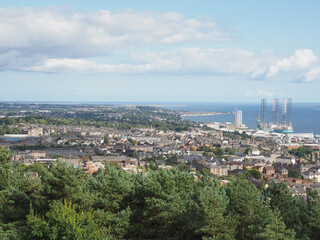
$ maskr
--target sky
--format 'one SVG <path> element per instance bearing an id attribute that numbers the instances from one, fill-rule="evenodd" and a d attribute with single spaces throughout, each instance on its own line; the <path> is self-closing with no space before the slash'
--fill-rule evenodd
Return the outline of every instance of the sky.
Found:
<path id="1" fill-rule="evenodd" d="M 144 0 L 99 1 L 27 0 L 0 1 L 0 101 L 42 101 L 171 102 L 259 102 L 261 98 L 269 99 L 291 97 L 294 102 L 320 102 L 320 52 L 319 47 L 320 1 L 314 0 L 305 1 L 297 0 L 263 0 L 259 1 L 239 0 L 156 1 Z"/>

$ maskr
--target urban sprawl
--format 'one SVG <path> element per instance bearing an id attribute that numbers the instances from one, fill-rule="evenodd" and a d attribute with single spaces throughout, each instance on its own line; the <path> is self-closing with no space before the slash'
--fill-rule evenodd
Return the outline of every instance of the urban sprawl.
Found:
<path id="1" fill-rule="evenodd" d="M 320 190 L 320 145 L 316 136 L 312 133 L 283 133 L 268 131 L 262 129 L 258 130 L 249 129 L 242 124 L 242 110 L 235 110 L 235 123 L 197 123 L 183 119 L 180 115 L 188 115 L 188 112 L 178 112 L 151 106 L 119 105 L 95 105 L 39 104 L 0 103 L 0 146 L 10 148 L 13 154 L 11 162 L 28 165 L 38 163 L 49 167 L 59 161 L 93 175 L 97 174 L 105 168 L 105 164 L 117 164 L 125 171 L 140 174 L 148 174 L 151 170 L 164 169 L 170 170 L 177 165 L 184 166 L 197 179 L 199 175 L 195 173 L 206 171 L 220 178 L 224 184 L 228 184 L 230 175 L 242 175 L 259 188 L 266 188 L 272 182 L 286 182 L 293 196 L 306 196 L 309 190 Z"/>

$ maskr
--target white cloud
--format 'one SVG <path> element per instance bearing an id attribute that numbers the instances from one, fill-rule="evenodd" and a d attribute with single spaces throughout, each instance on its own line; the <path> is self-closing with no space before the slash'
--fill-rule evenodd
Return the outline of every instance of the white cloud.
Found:
<path id="1" fill-rule="evenodd" d="M 120 64 L 116 65 L 112 64 L 102 64 L 92 61 L 84 59 L 70 59 L 66 58 L 60 59 L 55 58 L 53 59 L 47 59 L 43 64 L 26 68 L 23 70 L 30 71 L 42 72 L 63 73 L 72 73 L 76 72 L 81 73 L 121 73 L 125 74 L 128 73 L 132 73 L 147 72 L 148 68 L 148 64 L 133 65 L 129 64 Z"/>
<path id="2" fill-rule="evenodd" d="M 320 80 L 320 66 L 315 66 L 317 67 L 312 68 L 308 71 L 306 72 L 302 78 L 303 81 L 306 82 L 310 82 L 318 80 Z"/>
<path id="3" fill-rule="evenodd" d="M 0 32 L 3 33 L 0 38 L 0 71 L 7 70 L 49 72 L 71 72 L 88 73 L 99 72 L 123 74 L 137 73 L 141 74 L 146 73 L 180 74 L 235 75 L 243 76 L 249 79 L 256 79 L 263 80 L 274 77 L 281 72 L 293 72 L 305 82 L 309 82 L 319 79 L 319 69 L 316 65 L 318 58 L 310 49 L 299 49 L 291 56 L 280 59 L 270 50 L 262 50 L 255 52 L 239 49 L 220 49 L 191 47 L 159 52 L 140 52 L 147 46 L 163 47 L 172 44 L 176 47 L 181 46 L 185 43 L 199 44 L 203 42 L 221 42 L 233 40 L 227 29 L 223 29 L 219 24 L 208 17 L 188 18 L 178 13 L 164 13 L 128 10 L 112 12 L 103 10 L 93 11 L 85 14 L 54 8 L 2 8 L 0 12 Z M 121 61 L 118 56 L 123 57 Z"/>
<path id="4" fill-rule="evenodd" d="M 168 44 L 189 42 L 218 41 L 230 41 L 231 37 L 216 22 L 209 18 L 188 18 L 178 13 L 166 13 L 142 12 L 131 10 L 112 12 L 103 10 L 93 11 L 87 14 L 66 11 L 62 9 L 50 8 L 43 9 L 33 8 L 4 8 L 0 10 L 0 30 L 1 34 L 0 43 L 0 53 L 3 54 L 12 51 L 16 51 L 20 56 L 29 55 L 38 55 L 50 58 L 72 58 L 105 56 L 116 50 L 121 50 L 157 44 Z"/>
<path id="5" fill-rule="evenodd" d="M 160 53 L 151 53 L 136 57 L 141 61 L 149 62 L 161 71 L 164 66 L 170 72 L 186 74 L 194 74 L 192 73 L 206 74 L 254 74 L 259 71 L 264 72 L 265 67 L 259 56 L 253 52 L 237 49 L 212 49 L 190 48 L 183 48 L 179 49 Z M 266 63 L 269 60 L 265 60 Z"/>
<path id="6" fill-rule="evenodd" d="M 303 70 L 307 69 L 311 67 L 316 63 L 318 62 L 319 58 L 314 54 L 312 50 L 308 49 L 299 49 L 295 51 L 294 55 L 289 57 L 290 58 L 285 58 L 277 61 L 274 65 L 271 65 L 268 71 L 267 76 L 267 77 L 271 77 L 276 75 L 277 74 L 282 71 L 286 72 Z"/>
<path id="7" fill-rule="evenodd" d="M 254 91 L 248 90 L 247 92 L 246 90 L 245 96 L 250 97 L 271 97 L 275 96 L 275 92 L 271 92 L 264 90 L 258 90 Z"/>
<path id="8" fill-rule="evenodd" d="M 165 52 L 136 54 L 132 58 L 133 63 L 129 64 L 103 64 L 83 59 L 69 59 L 65 58 L 61 59 L 47 59 L 44 63 L 26 68 L 23 70 L 34 71 L 57 72 L 96 72 L 129 73 L 160 73 L 183 74 L 245 74 L 254 77 L 265 72 L 271 58 L 263 57 L 261 55 L 248 51 L 236 49 L 212 49 L 190 48 L 181 48 L 174 50 Z"/>
<path id="9" fill-rule="evenodd" d="M 5 55 L 0 55 L 0 66 L 5 59 L 11 59 L 9 64 L 20 70 L 27 71 L 45 72 L 70 73 L 74 72 L 79 73 L 100 73 L 131 74 L 166 74 L 197 75 L 201 74 L 208 75 L 220 75 L 225 76 L 230 75 L 252 79 L 267 80 L 268 72 L 271 66 L 275 66 L 278 61 L 272 52 L 264 50 L 256 53 L 238 49 L 220 49 L 184 48 L 161 52 L 146 52 L 132 55 L 130 59 L 126 62 L 117 64 L 98 62 L 88 58 L 38 58 L 34 57 L 34 61 L 28 62 L 28 58 L 20 58 L 19 62 L 14 61 L 16 54 L 15 52 Z M 293 70 L 297 75 L 296 80 L 301 80 L 304 82 L 311 82 L 320 79 L 320 66 L 315 66 L 302 71 Z M 267 92 L 256 91 L 256 94 L 268 96 Z M 248 92 L 249 96 L 252 93 Z"/>

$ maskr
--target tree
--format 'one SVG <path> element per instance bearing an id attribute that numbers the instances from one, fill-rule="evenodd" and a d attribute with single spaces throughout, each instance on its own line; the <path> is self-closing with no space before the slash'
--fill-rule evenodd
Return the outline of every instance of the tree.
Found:
<path id="1" fill-rule="evenodd" d="M 225 153 L 232 155 L 235 155 L 236 153 L 236 149 L 228 147 L 226 148 L 225 149 Z"/>
<path id="2" fill-rule="evenodd" d="M 299 198 L 294 198 L 291 193 L 286 183 L 281 182 L 279 183 L 271 183 L 268 188 L 264 190 L 263 195 L 266 201 L 268 198 L 270 206 L 273 211 L 280 211 L 281 216 L 287 228 L 295 231 L 297 238 L 305 239 L 304 238 L 306 234 L 304 220 L 305 222 L 305 218 L 304 214 L 306 211 L 306 204 L 304 200 Z"/>
<path id="3" fill-rule="evenodd" d="M 308 232 L 310 239 L 320 239 L 320 197 L 317 191 L 312 191 L 308 193 L 307 200 L 307 209 L 308 207 L 307 213 L 309 217 L 307 226 L 308 224 Z"/>
<path id="4" fill-rule="evenodd" d="M 246 173 L 246 177 L 249 178 L 253 178 L 260 179 L 262 178 L 262 174 L 259 170 L 255 169 L 249 169 L 251 170 L 247 170 Z"/>
<path id="5" fill-rule="evenodd" d="M 226 216 L 226 211 L 228 200 L 219 180 L 211 175 L 207 175 L 195 182 L 194 176 L 185 171 L 175 168 L 171 171 L 162 169 L 158 171 L 154 171 L 146 176 L 137 176 L 137 180 L 133 192 L 131 208 L 133 212 L 131 219 L 128 236 L 137 239 L 208 239 L 212 238 L 217 239 L 233 239 L 233 229 L 230 220 L 230 216 Z"/>
<path id="6" fill-rule="evenodd" d="M 261 233 L 260 236 L 260 237 L 264 239 L 277 240 L 291 240 L 295 238 L 295 233 L 291 228 L 291 230 L 286 228 L 286 226 L 282 220 L 280 211 L 277 209 L 275 209 L 274 214 L 275 215 L 271 218 L 271 222 L 270 222 L 267 224 L 265 232 Z"/>
<path id="7" fill-rule="evenodd" d="M 46 215 L 46 219 L 39 215 L 35 213 L 31 205 L 30 212 L 27 218 L 27 229 L 25 234 L 24 239 L 28 240 L 47 239 L 58 240 L 62 239 L 79 240 L 85 240 L 90 239 L 95 240 L 105 239 L 107 238 L 106 234 L 100 226 L 96 222 L 94 219 L 94 212 L 88 212 L 76 207 L 70 202 L 64 201 L 64 203 L 58 201 L 53 203 L 49 211 Z"/>
<path id="8" fill-rule="evenodd" d="M 105 144 L 109 144 L 110 141 L 108 137 L 106 135 L 104 138 L 104 142 Z"/>
<path id="9" fill-rule="evenodd" d="M 84 190 L 86 185 L 86 180 L 90 177 L 85 172 L 80 169 L 76 169 L 72 166 L 68 167 L 66 163 L 62 163 L 58 161 L 57 164 L 53 164 L 48 171 L 41 179 L 43 186 L 43 190 L 42 195 L 46 200 L 46 204 L 45 208 L 47 208 L 50 203 L 55 200 L 66 200 L 71 201 L 75 204 L 78 204 L 85 208 L 85 206 L 91 205 L 91 199 Z"/>
<path id="10" fill-rule="evenodd" d="M 207 239 L 234 239 L 234 234 L 235 228 L 234 222 L 231 216 L 226 212 L 229 201 L 224 190 L 221 186 L 221 182 L 209 175 L 202 178 L 197 183 L 193 192 L 192 197 L 187 206 L 192 206 L 190 207 L 186 207 L 187 212 L 184 214 L 189 215 L 189 219 L 184 217 L 185 221 L 182 225 L 191 224 L 194 226 L 187 231 L 187 233 L 193 231 L 193 233 L 189 239 L 194 239 L 198 238 Z"/>
<path id="11" fill-rule="evenodd" d="M 236 239 L 244 240 L 245 239 L 264 239 L 260 237 L 267 229 L 267 225 L 270 223 L 273 216 L 271 209 L 266 206 L 265 202 L 260 199 L 257 188 L 252 184 L 245 180 L 238 178 L 233 178 L 226 188 L 226 193 L 230 200 L 228 210 L 230 215 L 234 216 L 236 225 L 236 233 L 235 235 Z"/>
<path id="12" fill-rule="evenodd" d="M 245 178 L 229 176 L 230 183 L 222 186 L 220 180 L 207 171 L 193 175 L 185 167 L 177 166 L 170 170 L 161 169 L 156 171 L 151 171 L 144 175 L 125 172 L 119 165 L 105 163 L 105 168 L 96 175 L 89 175 L 83 171 L 59 162 L 49 167 L 37 164 L 27 166 L 22 164 L 9 164 L 12 155 L 8 149 L 0 148 L 0 169 L 3 173 L 0 177 L 3 183 L 0 187 L 0 239 L 163 239 L 251 239 L 255 240 L 274 239 L 320 239 L 320 198 L 317 192 L 309 192 L 307 198 L 293 197 L 285 183 L 270 183 L 268 189 L 258 189 Z M 256 171 L 247 171 L 246 177 L 255 177 Z M 153 156 L 149 160 L 151 165 L 157 159 L 165 159 Z M 174 162 L 175 155 L 166 159 Z M 38 176 L 30 174 L 37 171 Z"/>
<path id="13" fill-rule="evenodd" d="M 290 150 L 289 153 L 294 155 L 300 158 L 305 158 L 305 159 L 307 158 L 307 154 L 310 154 L 311 152 L 311 150 L 310 150 L 305 147 L 298 147 L 300 148 Z"/>
<path id="14" fill-rule="evenodd" d="M 92 192 L 93 196 L 92 202 L 93 202 L 92 208 L 96 210 L 96 217 L 98 222 L 107 229 L 110 229 L 109 233 L 118 238 L 122 238 L 127 232 L 129 226 L 129 222 L 132 211 L 130 210 L 128 199 L 133 188 L 133 183 L 135 176 L 124 171 L 116 164 L 106 164 L 105 169 L 95 177 L 90 178 L 88 182 L 88 190 Z"/>
<path id="15" fill-rule="evenodd" d="M 214 150 L 214 154 L 220 156 L 224 154 L 224 149 L 219 147 L 218 147 Z"/>
<path id="16" fill-rule="evenodd" d="M 5 185 L 1 186 L 0 197 L 0 229 L 2 229 L 2 235 L 0 232 L 0 239 L 19 239 L 22 237 L 20 235 L 23 231 L 25 224 L 29 206 L 32 201 L 37 209 L 41 209 L 41 206 L 43 206 L 43 198 L 41 195 L 42 186 L 39 178 L 33 178 L 24 171 L 20 166 L 15 164 L 16 165 L 10 165 L 6 175 Z"/>
<path id="17" fill-rule="evenodd" d="M 4 148 L 0 146 L 0 190 L 4 189 L 6 186 L 8 182 L 8 175 L 10 166 L 9 162 L 12 158 L 13 156 L 9 149 L 8 148 Z"/>
<path id="18" fill-rule="evenodd" d="M 300 175 L 297 170 L 296 170 L 292 169 L 294 170 L 289 170 L 288 173 L 288 177 L 297 178 L 301 177 L 300 176 Z"/>

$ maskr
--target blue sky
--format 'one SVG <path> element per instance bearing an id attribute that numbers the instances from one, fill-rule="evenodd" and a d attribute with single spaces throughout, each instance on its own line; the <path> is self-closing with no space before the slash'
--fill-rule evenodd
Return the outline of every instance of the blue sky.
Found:
<path id="1" fill-rule="evenodd" d="M 319 22 L 320 1 L 296 1 L 292 0 L 274 1 L 219 1 L 209 0 L 187 1 L 135 1 L 131 0 L 115 1 L 14 1 L 0 2 L 0 101 L 156 101 L 259 102 L 260 98 L 292 97 L 295 102 L 319 102 L 320 72 L 320 52 L 317 46 L 320 41 Z"/>

